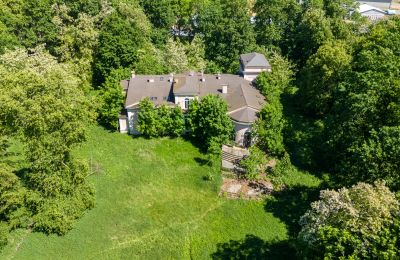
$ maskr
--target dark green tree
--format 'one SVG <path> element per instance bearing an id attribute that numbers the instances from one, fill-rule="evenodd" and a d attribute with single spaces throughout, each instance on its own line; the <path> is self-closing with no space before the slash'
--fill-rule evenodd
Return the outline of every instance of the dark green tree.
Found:
<path id="1" fill-rule="evenodd" d="M 119 114 L 124 107 L 124 95 L 121 84 L 121 80 L 128 78 L 130 74 L 128 69 L 118 69 L 112 71 L 98 92 L 98 103 L 100 104 L 99 111 L 99 116 L 98 121 L 104 126 L 116 130 L 118 127 L 118 122 Z"/>
<path id="2" fill-rule="evenodd" d="M 233 127 L 232 122 L 228 115 L 227 116 L 228 108 L 226 102 L 218 96 L 214 95 L 208 95 L 198 100 L 193 100 L 190 105 L 188 113 L 189 123 L 189 127 L 193 136 L 207 148 L 211 146 L 214 143 L 220 145 L 226 142 L 231 138 L 233 131 Z"/>
<path id="3" fill-rule="evenodd" d="M 254 7 L 254 12 L 256 13 L 255 30 L 257 37 L 257 43 L 269 49 L 276 49 L 281 47 L 286 44 L 287 38 L 289 33 L 294 30 L 300 15 L 301 7 L 295 0 L 256 0 Z"/>
<path id="4" fill-rule="evenodd" d="M 113 69 L 124 68 L 133 68 L 138 59 L 139 54 L 138 51 L 143 48 L 150 40 L 151 25 L 147 19 L 141 8 L 138 4 L 121 2 L 117 5 L 116 10 L 105 19 L 102 25 L 99 37 L 99 44 L 95 56 L 95 66 L 94 75 L 96 83 L 103 83 L 105 79 Z"/>
<path id="5" fill-rule="evenodd" d="M 209 70 L 224 72 L 236 73 L 239 68 L 239 62 L 238 57 L 241 54 L 255 50 L 255 36 L 253 28 L 250 22 L 250 11 L 246 0 L 215 0 L 217 1 L 207 2 L 200 6 L 194 22 L 195 32 L 203 36 L 205 47 L 206 59 L 213 62 L 210 65 Z"/>
<path id="6" fill-rule="evenodd" d="M 330 110 L 334 102 L 334 95 L 339 87 L 339 83 L 343 81 L 351 69 L 352 58 L 351 49 L 344 41 L 334 41 L 332 42 L 328 42 L 321 46 L 316 53 L 311 56 L 307 62 L 306 66 L 302 70 L 299 79 L 299 94 L 300 98 L 299 102 L 307 114 L 313 116 L 319 116 L 326 115 Z"/>

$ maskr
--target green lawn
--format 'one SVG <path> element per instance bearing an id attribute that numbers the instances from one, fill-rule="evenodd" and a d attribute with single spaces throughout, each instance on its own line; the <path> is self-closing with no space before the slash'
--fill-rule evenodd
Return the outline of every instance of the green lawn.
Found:
<path id="1" fill-rule="evenodd" d="M 276 200 L 259 201 L 236 201 L 218 197 L 220 177 L 212 181 L 204 181 L 203 176 L 213 169 L 198 162 L 205 157 L 192 144 L 182 139 L 158 139 L 154 140 L 136 139 L 117 133 L 110 133 L 98 127 L 91 128 L 89 141 L 78 151 L 78 155 L 91 161 L 93 166 L 94 172 L 90 179 L 96 189 L 96 206 L 79 220 L 73 230 L 63 237 L 52 235 L 48 236 L 41 233 L 30 233 L 24 230 L 19 230 L 13 233 L 9 244 L 0 255 L 0 259 L 163 259 L 200 259 L 245 253 L 256 255 L 263 251 L 272 256 L 290 256 L 286 242 L 290 233 L 290 227 L 294 222 L 286 217 L 292 214 L 297 216 L 288 205 L 298 202 L 295 194 L 292 201 L 284 196 L 285 200 L 279 201 L 279 195 Z M 318 179 L 306 173 L 302 173 L 297 179 L 296 187 L 318 186 Z"/>

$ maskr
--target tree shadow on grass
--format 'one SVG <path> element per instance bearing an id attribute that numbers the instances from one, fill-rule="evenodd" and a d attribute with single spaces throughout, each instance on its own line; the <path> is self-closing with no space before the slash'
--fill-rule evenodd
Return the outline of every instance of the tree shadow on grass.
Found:
<path id="1" fill-rule="evenodd" d="M 294 187 L 289 187 L 282 191 L 273 193 L 273 196 L 266 199 L 264 208 L 267 212 L 271 212 L 274 216 L 278 218 L 286 224 L 288 229 L 290 239 L 296 239 L 297 235 L 300 230 L 299 219 L 310 207 L 311 202 L 318 200 L 319 193 L 320 187 L 312 187 L 312 188 L 304 186 L 292 186 Z"/>
<path id="2" fill-rule="evenodd" d="M 211 254 L 211 258 L 216 260 L 219 259 L 296 259 L 296 253 L 293 247 L 291 247 L 288 241 L 266 241 L 256 236 L 247 234 L 244 239 L 240 240 L 230 240 L 229 242 L 223 243 L 217 245 L 217 251 Z"/>

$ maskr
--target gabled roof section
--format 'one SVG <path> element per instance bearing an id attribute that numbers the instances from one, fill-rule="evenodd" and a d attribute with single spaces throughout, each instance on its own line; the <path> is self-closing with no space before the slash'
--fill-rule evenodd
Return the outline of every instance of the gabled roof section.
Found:
<path id="1" fill-rule="evenodd" d="M 244 107 L 234 112 L 230 112 L 229 115 L 232 119 L 238 122 L 245 123 L 251 123 L 255 122 L 258 116 L 258 110 L 248 107 Z"/>
<path id="2" fill-rule="evenodd" d="M 257 67 L 270 68 L 271 66 L 267 59 L 266 59 L 264 55 L 259 53 L 253 52 L 254 53 L 243 54 L 240 56 L 240 60 L 243 66 L 246 67 Z"/>
<path id="3" fill-rule="evenodd" d="M 374 11 L 384 14 L 386 14 L 386 12 L 381 9 L 377 7 L 371 6 L 373 5 L 364 4 L 360 4 L 359 9 L 358 7 L 358 12 L 362 14 L 362 13 L 371 12 L 369 11 Z"/>

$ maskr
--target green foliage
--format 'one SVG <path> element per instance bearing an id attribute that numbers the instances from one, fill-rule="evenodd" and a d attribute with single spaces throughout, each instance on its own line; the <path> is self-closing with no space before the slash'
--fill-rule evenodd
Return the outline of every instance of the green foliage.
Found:
<path id="1" fill-rule="evenodd" d="M 271 66 L 273 68 L 271 72 L 263 72 L 258 76 L 256 80 L 256 84 L 257 88 L 261 91 L 268 101 L 272 101 L 276 99 L 279 99 L 281 94 L 289 91 L 292 84 L 293 79 L 294 75 L 294 66 L 287 59 L 274 52 L 270 59 Z"/>
<path id="2" fill-rule="evenodd" d="M 75 207 L 72 216 L 66 212 L 65 217 L 74 219 L 80 216 L 87 209 L 93 206 L 93 192 L 90 186 L 86 183 L 87 169 L 84 163 L 77 162 L 71 155 L 71 150 L 85 140 L 85 133 L 86 125 L 92 118 L 90 99 L 84 95 L 80 81 L 71 73 L 68 65 L 60 64 L 51 56 L 40 48 L 35 50 L 30 55 L 25 49 L 20 49 L 0 55 L 0 87 L 1 91 L 0 100 L 3 107 L 0 113 L 1 130 L 14 136 L 23 142 L 26 157 L 29 167 L 29 173 L 24 176 L 23 182 L 29 190 L 29 196 L 40 202 L 41 207 L 51 207 L 53 199 L 59 199 L 72 200 L 71 207 Z M 66 225 L 62 231 L 52 228 L 47 230 L 62 233 L 73 226 L 69 223 L 60 222 L 54 225 Z M 34 218 L 39 216 L 43 212 L 38 212 L 34 207 L 30 207 Z M 32 228 L 43 230 L 39 225 L 40 222 L 34 222 Z M 47 224 L 52 223 L 47 219 Z M 84 207 L 79 206 L 84 203 Z"/>
<path id="3" fill-rule="evenodd" d="M 282 109 L 282 105 L 278 99 L 274 99 L 263 107 L 259 114 L 259 118 L 256 122 L 253 130 L 255 134 L 256 138 L 256 142 L 258 146 L 272 156 L 280 156 L 284 153 L 285 149 L 282 132 L 284 127 L 285 121 L 283 117 Z"/>
<path id="4" fill-rule="evenodd" d="M 300 103 L 304 109 L 308 114 L 320 116 L 329 112 L 334 102 L 334 94 L 337 89 L 340 82 L 344 80 L 345 75 L 351 70 L 351 64 L 352 60 L 351 49 L 346 42 L 340 41 L 334 41 L 332 42 L 328 42 L 321 46 L 316 53 L 311 56 L 308 60 L 306 66 L 302 69 L 299 81 L 300 88 L 299 92 L 300 98 Z"/>
<path id="5" fill-rule="evenodd" d="M 132 68 L 138 60 L 138 51 L 144 47 L 149 41 L 151 25 L 140 6 L 134 2 L 124 3 L 126 2 L 121 2 L 116 5 L 116 10 L 104 19 L 99 37 L 99 43 L 95 57 L 95 75 L 97 82 L 102 83 L 104 80 L 113 69 L 124 68 Z"/>
<path id="6" fill-rule="evenodd" d="M 232 135 L 233 131 L 233 125 L 231 120 L 227 114 L 228 108 L 226 102 L 218 96 L 214 95 L 208 95 L 198 100 L 193 100 L 190 104 L 188 112 L 189 128 L 193 136 L 206 148 L 210 147 L 214 143 L 220 145 L 228 141 Z"/>
<path id="7" fill-rule="evenodd" d="M 294 48 L 289 51 L 290 56 L 300 66 L 304 65 L 306 60 L 314 53 L 315 53 L 322 44 L 327 41 L 332 40 L 334 36 L 331 29 L 331 23 L 329 19 L 325 17 L 324 11 L 320 9 L 314 9 L 312 8 L 305 11 L 292 37 L 293 42 L 290 48 Z"/>
<path id="8" fill-rule="evenodd" d="M 99 90 L 98 97 L 98 101 L 100 105 L 99 110 L 99 117 L 98 119 L 101 124 L 107 127 L 114 129 L 118 129 L 118 122 L 119 114 L 123 108 L 124 102 L 124 94 L 121 85 L 120 81 L 130 76 L 129 70 L 123 69 L 119 69 L 117 70 L 113 70 L 107 78 L 101 89 Z"/>
<path id="9" fill-rule="evenodd" d="M 139 104 L 138 123 L 138 129 L 144 136 L 149 138 L 153 137 L 168 136 L 175 137 L 179 136 L 183 133 L 184 129 L 184 119 L 182 111 L 179 107 L 175 107 L 171 108 L 165 105 L 163 105 L 157 108 L 154 105 L 148 98 L 142 99 Z"/>
<path id="10" fill-rule="evenodd" d="M 250 180 L 257 180 L 260 178 L 260 174 L 263 170 L 263 167 L 266 163 L 266 156 L 264 152 L 256 146 L 252 146 L 250 149 L 250 155 L 246 157 L 242 160 L 240 161 L 240 165 L 246 172 L 246 178 Z"/>
<path id="11" fill-rule="evenodd" d="M 159 133 L 158 132 L 159 124 L 160 124 L 156 109 L 154 105 L 150 100 L 149 98 L 144 98 L 146 99 L 141 100 L 139 104 L 140 113 L 139 111 L 138 116 L 137 128 L 141 133 L 143 135 L 146 137 L 157 137 Z"/>
<path id="12" fill-rule="evenodd" d="M 383 178 L 388 180 L 388 185 L 398 189 L 399 185 L 398 181 L 399 171 L 398 165 L 395 161 L 398 155 L 393 149 L 397 149 L 397 128 L 400 124 L 400 74 L 397 68 L 400 66 L 399 45 L 394 43 L 400 41 L 400 18 L 393 19 L 379 23 L 370 32 L 355 48 L 354 61 L 352 65 L 353 70 L 341 85 L 331 113 L 325 120 L 325 145 L 324 161 L 327 167 L 334 168 L 339 181 L 343 183 L 354 183 L 361 180 L 371 181 Z"/>
<path id="13" fill-rule="evenodd" d="M 239 63 L 238 58 L 240 54 L 249 52 L 255 49 L 255 35 L 249 17 L 251 12 L 247 7 L 248 5 L 246 0 L 216 0 L 200 5 L 199 9 L 194 22 L 195 28 L 195 32 L 202 35 L 204 39 L 206 59 L 213 62 L 212 65 L 214 72 L 227 72 L 236 73 L 239 67 Z"/>
<path id="14" fill-rule="evenodd" d="M 396 247 L 398 236 L 396 232 L 390 233 L 389 229 L 393 231 L 398 227 L 398 220 L 394 220 L 400 215 L 399 204 L 394 195 L 382 182 L 378 182 L 373 185 L 362 183 L 357 184 L 349 189 L 343 188 L 338 191 L 330 190 L 321 191 L 320 196 L 320 200 L 312 203 L 311 208 L 301 219 L 302 230 L 299 234 L 299 238 L 305 248 L 304 253 L 309 256 L 316 257 L 335 258 L 339 257 L 352 258 L 374 258 L 385 255 L 391 258 L 399 253 Z"/>
<path id="15" fill-rule="evenodd" d="M 255 30 L 257 37 L 257 43 L 269 49 L 277 49 L 283 46 L 285 41 L 286 41 L 289 33 L 295 29 L 297 17 L 300 15 L 300 6 L 295 0 L 256 0 L 254 7 L 254 12 L 256 13 Z"/>
<path id="16" fill-rule="evenodd" d="M 0 220 L 0 250 L 5 246 L 7 245 L 9 233 L 9 229 L 8 225 L 4 222 Z"/>

